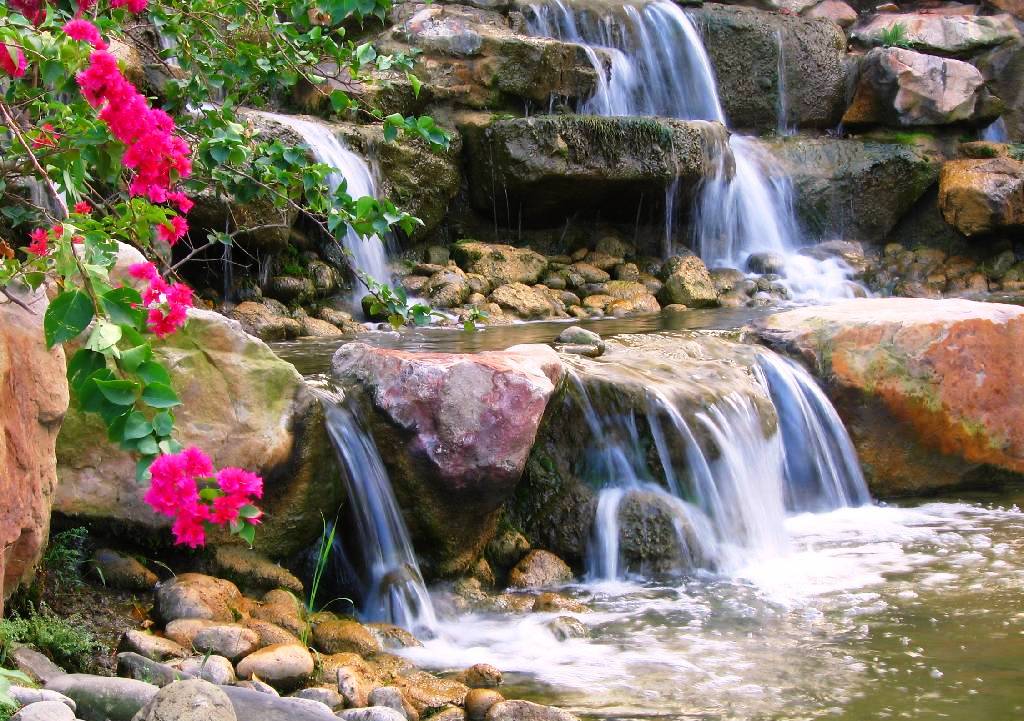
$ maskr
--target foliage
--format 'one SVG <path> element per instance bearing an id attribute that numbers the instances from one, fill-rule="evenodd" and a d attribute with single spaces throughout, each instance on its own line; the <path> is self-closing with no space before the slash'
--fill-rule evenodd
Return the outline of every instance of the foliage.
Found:
<path id="1" fill-rule="evenodd" d="M 427 305 L 419 301 L 411 302 L 404 287 L 398 286 L 394 288 L 378 282 L 369 276 L 363 276 L 363 282 L 367 286 L 371 300 L 368 305 L 368 315 L 372 318 L 385 317 L 395 330 L 405 325 L 424 326 L 429 324 L 432 317 L 444 317 L 439 313 L 434 311 Z"/>
<path id="2" fill-rule="evenodd" d="M 60 586 L 75 587 L 80 586 L 82 582 L 82 569 L 87 557 L 86 545 L 88 537 L 88 530 L 83 527 L 76 527 L 57 533 L 51 537 L 43 558 L 43 565 L 46 575 Z"/>
<path id="3" fill-rule="evenodd" d="M 0 666 L 0 720 L 5 721 L 10 717 L 17 708 L 18 704 L 10 694 L 10 688 L 13 683 L 31 685 L 32 683 L 31 679 L 20 671 L 4 669 Z"/>
<path id="4" fill-rule="evenodd" d="M 463 319 L 463 328 L 468 332 L 475 332 L 477 324 L 486 321 L 488 314 L 480 308 L 474 306 L 469 309 Z"/>
<path id="5" fill-rule="evenodd" d="M 63 618 L 47 613 L 32 612 L 25 617 L 16 615 L 0 621 L 0 662 L 5 662 L 14 644 L 27 644 L 36 648 L 51 658 L 56 663 L 71 672 L 89 668 L 92 656 L 102 648 L 89 631 L 85 630 L 85 625 L 80 617 L 74 616 Z"/>
<path id="6" fill-rule="evenodd" d="M 889 47 L 909 48 L 910 44 L 906 27 L 902 22 L 897 22 L 890 26 L 881 30 L 879 36 L 879 41 L 882 46 Z"/>

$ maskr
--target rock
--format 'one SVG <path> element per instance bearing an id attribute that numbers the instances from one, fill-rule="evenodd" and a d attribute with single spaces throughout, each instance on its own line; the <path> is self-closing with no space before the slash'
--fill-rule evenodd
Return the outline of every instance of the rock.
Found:
<path id="1" fill-rule="evenodd" d="M 338 721 L 332 711 L 319 702 L 303 698 L 284 698 L 243 687 L 225 686 L 221 688 L 231 701 L 239 721 Z"/>
<path id="2" fill-rule="evenodd" d="M 728 155 L 726 130 L 717 123 L 668 119 L 561 115 L 492 120 L 460 126 L 466 142 L 470 196 L 474 206 L 480 211 L 498 214 L 498 220 L 514 227 L 520 214 L 535 223 L 564 217 L 567 198 L 574 209 L 610 211 L 632 214 L 642 194 L 661 196 L 667 184 L 678 177 L 682 204 L 693 195 L 699 182 L 713 172 L 723 152 Z M 508 198 L 495 206 L 495 197 Z"/>
<path id="3" fill-rule="evenodd" d="M 852 126 L 878 124 L 897 126 L 921 126 L 944 125 L 968 121 L 980 122 L 990 118 L 984 111 L 988 109 L 982 98 L 984 78 L 978 69 L 966 62 L 929 55 L 902 48 L 874 48 L 862 60 L 854 98 L 843 117 L 843 123 Z"/>
<path id="4" fill-rule="evenodd" d="M 381 644 L 368 629 L 358 622 L 348 619 L 330 619 L 325 621 L 315 622 L 313 628 L 313 637 L 316 647 L 325 653 L 332 654 L 344 652 L 350 652 L 365 656 L 380 652 L 382 648 Z"/>
<path id="5" fill-rule="evenodd" d="M 332 337 L 344 334 L 344 331 L 338 327 L 326 321 L 316 318 L 305 316 L 299 321 L 302 325 L 302 335 L 308 337 Z"/>
<path id="6" fill-rule="evenodd" d="M 296 635 L 277 625 L 270 622 L 252 618 L 247 618 L 241 620 L 241 625 L 254 631 L 258 635 L 260 648 L 278 644 L 288 644 L 303 645 L 300 640 Z"/>
<path id="7" fill-rule="evenodd" d="M 199 679 L 175 682 L 161 689 L 136 717 L 134 721 L 236 721 L 237 717 L 231 701 L 222 689 L 208 682 Z"/>
<path id="8" fill-rule="evenodd" d="M 589 263 L 583 262 L 577 262 L 569 266 L 569 271 L 580 276 L 584 282 L 588 284 L 595 283 L 607 283 L 610 279 L 610 275 L 605 271 Z"/>
<path id="9" fill-rule="evenodd" d="M 836 125 L 845 103 L 846 72 L 844 66 L 846 39 L 841 29 L 824 20 L 796 17 L 798 9 L 786 8 L 794 14 L 785 15 L 744 7 L 706 3 L 701 7 L 687 10 L 700 33 L 712 64 L 723 109 L 732 127 L 773 132 L 778 125 L 778 101 L 780 86 L 786 90 L 787 123 L 800 127 L 832 128 Z M 787 6 L 791 3 L 767 1 L 764 5 Z M 797 0 L 801 7 L 811 3 Z"/>
<path id="10" fill-rule="evenodd" d="M 397 649 L 414 647 L 418 647 L 423 645 L 414 635 L 405 629 L 391 624 L 380 623 L 367 624 L 367 628 L 371 631 L 385 649 Z"/>
<path id="11" fill-rule="evenodd" d="M 162 687 L 174 682 L 192 677 L 191 676 L 172 666 L 158 662 L 133 652 L 122 652 L 117 654 L 117 674 L 122 677 L 134 679 Z"/>
<path id="12" fill-rule="evenodd" d="M 381 686 L 372 690 L 368 697 L 368 703 L 370 707 L 386 707 L 394 710 L 401 714 L 403 719 L 407 718 L 403 696 L 398 688 L 391 686 Z"/>
<path id="13" fill-rule="evenodd" d="M 746 274 L 737 269 L 731 268 L 715 268 L 709 270 L 709 274 L 712 280 L 715 290 L 720 294 L 731 291 L 746 279 Z"/>
<path id="14" fill-rule="evenodd" d="M 186 649 L 172 640 L 134 629 L 130 629 L 123 634 L 117 650 L 137 653 L 147 658 L 157 661 L 163 661 L 168 659 L 183 658 L 188 655 Z"/>
<path id="15" fill-rule="evenodd" d="M 439 708 L 449 705 L 462 705 L 469 689 L 463 684 L 453 680 L 440 678 L 422 671 L 408 671 L 394 679 L 394 683 L 402 690 L 403 696 L 412 706 L 417 713 L 424 714 L 427 710 Z"/>
<path id="16" fill-rule="evenodd" d="M 322 306 L 317 312 L 318 318 L 329 323 L 333 326 L 338 328 L 347 334 L 355 334 L 364 331 L 365 327 L 360 323 L 356 322 L 348 312 L 326 306 Z"/>
<path id="17" fill-rule="evenodd" d="M 31 579 L 48 537 L 50 510 L 58 479 L 54 455 L 55 441 L 69 402 L 64 350 L 60 347 L 47 351 L 43 331 L 43 318 L 48 302 L 43 290 L 33 294 L 21 293 L 12 286 L 7 290 L 32 309 L 27 311 L 11 302 L 0 303 L 0 408 L 4 409 L 0 422 L 0 433 L 6 440 L 0 447 L 0 492 L 5 500 L 4 510 L 0 515 L 0 581 L 0 613 L 6 599 L 16 590 Z"/>
<path id="18" fill-rule="evenodd" d="M 556 593 L 546 592 L 538 595 L 531 609 L 535 612 L 555 612 L 564 611 L 574 613 L 586 613 L 590 610 L 586 605 L 574 599 Z"/>
<path id="19" fill-rule="evenodd" d="M 995 231 L 1014 229 L 1024 225 L 1024 162 L 1007 157 L 980 160 L 968 159 L 947 161 L 942 168 L 939 184 L 939 206 L 946 221 L 968 237 Z"/>
<path id="20" fill-rule="evenodd" d="M 564 641 L 572 638 L 585 638 L 589 636 L 589 632 L 586 626 L 582 622 L 575 618 L 570 616 L 560 616 L 550 621 L 548 627 L 554 636 L 560 641 Z"/>
<path id="21" fill-rule="evenodd" d="M 463 709 L 456 706 L 446 706 L 430 716 L 431 721 L 465 721 L 466 717 L 466 713 Z"/>
<path id="22" fill-rule="evenodd" d="M 571 581 L 573 577 L 572 571 L 565 562 L 552 553 L 542 550 L 531 550 L 509 573 L 509 585 L 515 588 L 528 588 L 560 585 Z"/>
<path id="23" fill-rule="evenodd" d="M 964 56 L 986 48 L 997 46 L 1009 41 L 1020 39 L 1020 34 L 1012 18 L 1007 15 L 984 16 L 923 13 L 877 15 L 851 32 L 851 39 L 866 45 L 879 45 L 883 31 L 898 24 L 903 26 L 907 46 L 916 50 L 943 55 Z"/>
<path id="24" fill-rule="evenodd" d="M 794 137 L 765 144 L 794 187 L 795 210 L 800 221 L 814 238 L 854 237 L 866 242 L 881 242 L 937 180 L 942 160 L 940 152 L 925 143 L 885 143 L 868 140 Z"/>
<path id="25" fill-rule="evenodd" d="M 476 664 L 465 671 L 465 683 L 471 689 L 495 688 L 501 685 L 502 681 L 502 672 L 495 667 L 488 664 Z"/>
<path id="26" fill-rule="evenodd" d="M 219 655 L 236 662 L 254 652 L 259 646 L 259 636 L 255 631 L 238 624 L 224 624 L 209 626 L 198 631 L 193 640 L 193 646 L 197 651 Z"/>
<path id="27" fill-rule="evenodd" d="M 407 721 L 404 714 L 392 708 L 383 706 L 371 706 L 364 708 L 348 709 L 338 713 L 336 716 L 344 721 Z"/>
<path id="28" fill-rule="evenodd" d="M 514 701 L 502 701 L 491 706 L 485 717 L 485 721 L 578 721 L 577 717 L 569 713 L 553 707 L 540 705 L 527 701 L 516 700 Z"/>
<path id="29" fill-rule="evenodd" d="M 64 675 L 66 671 L 52 662 L 49 658 L 37 651 L 26 646 L 17 646 L 9 652 L 8 657 L 13 663 L 15 668 L 25 674 L 35 682 L 45 684 L 58 677 Z"/>
<path id="30" fill-rule="evenodd" d="M 234 583 L 244 588 L 265 591 L 281 588 L 300 596 L 303 592 L 303 584 L 295 575 L 257 551 L 238 545 L 218 545 L 213 549 L 208 561 L 211 574 Z"/>
<path id="31" fill-rule="evenodd" d="M 544 256 L 527 248 L 518 248 L 508 245 L 490 244 L 469 240 L 462 240 L 452 246 L 451 251 L 452 256 L 466 272 L 481 276 L 495 286 L 512 283 L 534 284 L 538 281 L 547 268 L 548 262 Z M 487 293 L 483 288 L 474 288 L 474 292 Z"/>
<path id="32" fill-rule="evenodd" d="M 785 267 L 785 258 L 778 254 L 769 252 L 759 252 L 750 254 L 747 260 L 747 269 L 751 272 L 759 274 L 777 274 L 782 273 Z"/>
<path id="33" fill-rule="evenodd" d="M 230 660 L 222 656 L 214 655 L 205 655 L 203 656 L 194 656 L 175 663 L 176 667 L 183 672 L 217 685 L 227 685 L 234 684 L 236 680 L 235 670 Z"/>
<path id="34" fill-rule="evenodd" d="M 76 705 L 74 701 L 68 697 L 53 691 L 42 689 L 31 688 L 15 685 L 11 685 L 8 689 L 8 694 L 18 706 L 24 706 L 35 703 L 46 702 L 59 702 L 66 706 L 72 711 L 76 711 Z"/>
<path id="35" fill-rule="evenodd" d="M 498 287 L 491 294 L 488 300 L 498 305 L 504 310 L 524 319 L 548 318 L 557 315 L 558 311 L 546 295 L 530 287 L 520 283 L 509 283 Z"/>
<path id="36" fill-rule="evenodd" d="M 270 278 L 264 292 L 268 296 L 287 304 L 294 303 L 298 304 L 312 299 L 316 294 L 316 287 L 311 279 L 291 276 L 275 276 Z"/>
<path id="37" fill-rule="evenodd" d="M 292 698 L 300 698 L 315 701 L 323 704 L 332 710 L 340 709 L 345 705 L 345 700 L 337 690 L 329 687 L 312 687 L 299 690 L 291 695 Z"/>
<path id="38" fill-rule="evenodd" d="M 480 688 L 470 689 L 465 698 L 465 712 L 469 721 L 483 721 L 489 709 L 496 704 L 505 700 L 503 696 L 499 692 L 488 689 Z"/>
<path id="39" fill-rule="evenodd" d="M 132 556 L 110 549 L 101 548 L 96 550 L 90 561 L 90 566 L 100 578 L 102 583 L 112 588 L 137 591 L 147 591 L 152 590 L 159 580 L 157 575 Z"/>
<path id="40" fill-rule="evenodd" d="M 689 256 L 675 256 L 666 261 L 663 270 L 664 285 L 658 297 L 662 305 L 681 304 L 696 308 L 713 306 L 717 304 L 717 295 L 706 267 L 699 257 L 691 255 Z"/>
<path id="41" fill-rule="evenodd" d="M 236 686 L 241 688 L 245 688 L 259 693 L 263 695 L 276 698 L 281 696 L 276 689 L 258 679 L 254 679 L 237 681 Z"/>
<path id="42" fill-rule="evenodd" d="M 891 298 L 847 301 L 828 306 L 787 311 L 758 321 L 757 334 L 771 344 L 798 355 L 820 374 L 853 440 L 873 494 L 883 497 L 932 492 L 992 476 L 992 468 L 1018 474 L 1024 472 L 1024 439 L 1020 415 L 1019 358 L 1013 350 L 1024 332 L 1024 309 L 1014 306 L 966 301 Z"/>
<path id="43" fill-rule="evenodd" d="M 512 492 L 519 479 L 545 407 L 564 370 L 555 352 L 546 345 L 530 345 L 474 354 L 418 353 L 381 349 L 351 342 L 338 350 L 332 362 L 334 375 L 370 398 L 376 410 L 369 417 L 375 441 L 386 464 L 400 505 L 415 503 L 418 512 L 406 520 L 421 552 L 440 572 L 453 573 L 467 569 L 477 558 L 494 528 L 495 513 Z"/>
<path id="44" fill-rule="evenodd" d="M 604 344 L 601 337 L 598 333 L 576 326 L 571 326 L 560 332 L 556 339 L 556 343 L 595 346 Z"/>
<path id="45" fill-rule="evenodd" d="M 168 622 L 180 619 L 199 619 L 215 621 L 233 621 L 242 606 L 242 594 L 234 584 L 229 581 L 197 573 L 186 573 L 171 578 L 161 583 L 156 591 L 156 610 L 161 619 Z"/>
<path id="46" fill-rule="evenodd" d="M 76 701 L 76 715 L 84 721 L 131 721 L 137 712 L 145 706 L 160 690 L 157 686 L 137 680 L 95 676 L 84 674 L 66 674 L 49 680 L 46 684 L 46 689 L 60 693 Z"/>
<path id="47" fill-rule="evenodd" d="M 1001 117 L 1004 122 L 1009 140 L 1015 142 L 1024 142 L 1024 85 L 1018 81 L 1024 71 L 1024 41 L 1012 41 L 996 47 L 973 59 L 973 63 L 980 69 L 986 79 L 988 90 L 1002 101 L 1005 109 Z"/>
<path id="48" fill-rule="evenodd" d="M 301 322 L 287 316 L 277 314 L 265 304 L 252 301 L 244 301 L 231 310 L 228 317 L 238 322 L 245 332 L 264 341 L 278 341 L 291 339 L 304 334 Z"/>
<path id="49" fill-rule="evenodd" d="M 530 543 L 521 532 L 510 529 L 506 529 L 495 534 L 493 538 L 487 543 L 486 554 L 492 565 L 503 571 L 510 569 L 523 558 L 530 549 Z"/>
<path id="50" fill-rule="evenodd" d="M 10 717 L 12 721 L 75 721 L 75 712 L 59 701 L 39 701 L 25 706 Z"/>
<path id="51" fill-rule="evenodd" d="M 823 0 L 803 13 L 804 17 L 811 18 L 821 18 L 826 19 L 844 28 L 851 26 L 857 21 L 858 17 L 857 11 L 844 1 L 840 0 Z"/>
<path id="52" fill-rule="evenodd" d="M 196 634 L 201 630 L 211 626 L 216 625 L 216 622 L 204 619 L 197 619 L 187 618 L 185 619 L 178 619 L 167 623 L 164 632 L 167 637 L 182 646 L 190 649 Z"/>
<path id="53" fill-rule="evenodd" d="M 176 439 L 186 446 L 195 444 L 208 453 L 216 467 L 239 466 L 263 475 L 265 492 L 260 506 L 265 513 L 258 537 L 260 551 L 272 557 L 284 557 L 308 547 L 319 535 L 321 513 L 340 504 L 343 494 L 335 456 L 323 423 L 322 408 L 294 366 L 278 358 L 264 343 L 246 334 L 238 323 L 210 311 L 191 309 L 187 326 L 154 346 L 156 354 L 166 365 L 182 404 L 176 411 Z M 135 457 L 108 444 L 105 426 L 100 418 L 72 410 L 61 427 L 57 447 L 59 483 L 53 509 L 98 531 L 103 529 L 169 544 L 171 519 L 156 513 L 143 501 L 146 485 L 135 482 Z M 226 542 L 230 537 L 224 529 L 209 534 L 208 543 Z"/>
<path id="54" fill-rule="evenodd" d="M 291 690 L 305 682 L 314 672 L 314 661 L 312 655 L 303 646 L 290 644 L 277 644 L 254 651 L 239 662 L 236 669 L 239 677 L 244 678 L 256 677 L 280 690 Z"/>
<path id="55" fill-rule="evenodd" d="M 349 666 L 340 666 L 336 671 L 338 689 L 346 704 L 350 707 L 363 707 L 367 705 L 370 690 L 369 683 L 356 668 Z"/>
<path id="56" fill-rule="evenodd" d="M 471 292 L 465 273 L 457 268 L 440 270 L 433 274 L 429 279 L 423 290 L 428 294 L 432 305 L 441 308 L 455 308 L 465 303 Z"/>
<path id="57" fill-rule="evenodd" d="M 690 516 L 672 496 L 640 490 L 628 491 L 619 504 L 617 515 L 620 531 L 620 562 L 625 572 L 642 574 L 646 577 L 669 576 L 678 576 L 697 568 L 707 568 L 710 560 L 699 556 L 701 545 L 689 521 Z"/>
<path id="58" fill-rule="evenodd" d="M 274 624 L 297 636 L 301 636 L 306 627 L 305 614 L 305 609 L 293 594 L 283 590 L 273 590 L 264 595 L 262 603 L 252 610 L 253 616 L 257 619 Z"/>

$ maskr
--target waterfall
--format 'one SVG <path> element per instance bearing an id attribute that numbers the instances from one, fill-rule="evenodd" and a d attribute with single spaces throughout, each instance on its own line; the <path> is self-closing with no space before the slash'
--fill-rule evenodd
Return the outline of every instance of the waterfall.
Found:
<path id="1" fill-rule="evenodd" d="M 784 38 L 781 30 L 776 30 L 777 62 L 777 134 L 781 136 L 788 136 L 794 134 L 795 130 L 790 124 L 789 118 L 790 116 L 787 91 L 785 51 Z"/>
<path id="2" fill-rule="evenodd" d="M 344 183 L 350 196 L 355 199 L 366 196 L 377 197 L 378 191 L 374 177 L 367 163 L 345 146 L 328 125 L 289 115 L 263 112 L 264 116 L 297 132 L 309 147 L 317 161 L 335 169 L 325 178 L 332 194 Z M 387 264 L 387 254 L 384 242 L 376 234 L 363 239 L 349 226 L 343 240 L 343 246 L 353 268 L 380 282 L 388 282 L 390 275 Z M 355 301 L 363 295 L 357 291 Z"/>
<path id="3" fill-rule="evenodd" d="M 597 4 L 593 7 L 567 0 L 548 0 L 528 6 L 527 28 L 533 35 L 557 38 L 583 46 L 598 76 L 597 89 L 580 109 L 582 113 L 609 116 L 654 115 L 693 120 L 727 122 L 718 94 L 713 69 L 698 32 L 686 14 L 670 0 L 655 0 L 611 6 Z M 733 134 L 729 140 L 736 170 L 730 177 L 726 160 L 721 158 L 716 174 L 706 180 L 695 202 L 691 231 L 693 247 L 709 266 L 723 265 L 744 268 L 750 253 L 771 252 L 791 258 L 802 242 L 793 210 L 792 185 L 767 154 L 760 152 L 754 139 Z M 804 277 L 818 273 L 805 262 L 787 263 L 785 285 L 798 297 L 806 286 L 813 287 L 813 297 L 853 297 L 845 273 L 826 287 L 822 280 Z M 780 78 L 783 70 L 782 41 L 779 37 Z M 673 238 L 666 238 L 665 249 L 673 249 Z M 665 219 L 666 232 L 671 232 L 672 218 Z M 666 213 L 674 213 L 673 204 L 667 203 Z M 830 282 L 836 275 L 825 274 Z"/>
<path id="4" fill-rule="evenodd" d="M 1001 116 L 980 131 L 980 139 L 985 141 L 999 143 L 1004 143 L 1008 142 L 1008 133 L 1004 118 Z"/>
<path id="5" fill-rule="evenodd" d="M 436 616 L 413 550 L 409 535 L 393 492 L 389 477 L 373 438 L 363 426 L 355 412 L 338 399 L 320 394 L 327 409 L 327 428 L 343 470 L 348 502 L 354 516 L 358 540 L 355 545 L 359 553 L 365 591 L 362 603 L 362 615 L 367 620 L 393 623 L 414 632 L 429 633 L 436 627 Z"/>
<path id="6" fill-rule="evenodd" d="M 871 502 L 851 441 L 832 405 L 804 368 L 767 350 L 756 349 L 750 363 L 754 381 L 770 399 L 778 418 L 778 429 L 766 435 L 761 410 L 751 397 L 732 390 L 710 402 L 696 401 L 679 392 L 688 380 L 673 381 L 655 369 L 649 370 L 625 353 L 600 366 L 641 376 L 646 407 L 639 409 L 606 398 L 600 412 L 582 377 L 572 370 L 568 383 L 593 440 L 584 463 L 584 475 L 600 486 L 587 559 L 587 572 L 592 579 L 615 579 L 636 571 L 623 562 L 621 547 L 623 503 L 639 494 L 659 500 L 660 509 L 673 515 L 678 542 L 703 567 L 727 573 L 756 561 L 785 555 L 790 546 L 784 523 L 788 513 L 827 511 Z M 643 428 L 648 428 L 654 446 L 644 440 Z"/>

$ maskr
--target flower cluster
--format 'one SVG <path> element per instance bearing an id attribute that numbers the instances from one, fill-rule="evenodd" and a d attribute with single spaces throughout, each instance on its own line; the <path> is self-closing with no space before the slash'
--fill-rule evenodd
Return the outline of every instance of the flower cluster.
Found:
<path id="1" fill-rule="evenodd" d="M 30 243 L 26 250 L 30 254 L 38 256 L 43 256 L 48 254 L 51 234 L 54 240 L 58 240 L 64 236 L 64 226 L 58 223 L 53 226 L 49 230 L 41 228 L 37 228 L 30 233 Z"/>
<path id="2" fill-rule="evenodd" d="M 239 468 L 227 467 L 215 472 L 212 462 L 206 454 L 196 447 L 188 447 L 179 453 L 160 456 L 150 465 L 151 485 L 143 499 L 156 511 L 175 519 L 172 530 L 176 543 L 194 548 L 204 544 L 208 527 L 212 525 L 258 525 L 262 515 L 252 503 L 263 494 L 263 482 L 259 476 Z"/>
<path id="3" fill-rule="evenodd" d="M 24 54 L 20 48 L 0 43 L 0 68 L 8 75 L 14 78 L 19 78 L 25 75 L 27 64 L 26 59 Z"/>
<path id="4" fill-rule="evenodd" d="M 182 283 L 167 283 L 152 262 L 133 264 L 128 271 L 132 277 L 148 282 L 148 287 L 142 292 L 143 304 L 147 311 L 147 326 L 158 338 L 163 338 L 173 333 L 187 322 L 187 309 L 193 306 L 191 288 Z"/>
<path id="5" fill-rule="evenodd" d="M 22 14 L 34 25 L 39 25 L 46 19 L 47 13 L 44 0 L 8 0 L 8 4 L 11 9 Z"/>

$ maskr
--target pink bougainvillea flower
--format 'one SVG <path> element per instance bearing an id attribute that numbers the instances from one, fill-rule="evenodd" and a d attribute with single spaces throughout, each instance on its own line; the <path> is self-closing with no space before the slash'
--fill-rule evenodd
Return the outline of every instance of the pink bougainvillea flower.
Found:
<path id="1" fill-rule="evenodd" d="M 188 225 L 183 217 L 175 215 L 168 219 L 168 224 L 159 224 L 156 229 L 158 237 L 166 242 L 172 247 L 183 237 L 188 233 Z"/>
<path id="2" fill-rule="evenodd" d="M 216 477 L 221 490 L 228 495 L 243 495 L 252 496 L 257 498 L 262 497 L 263 489 L 262 479 L 257 475 L 240 468 L 227 467 L 218 472 Z"/>
<path id="3" fill-rule="evenodd" d="M 78 4 L 78 11 L 76 16 L 80 16 L 85 13 L 89 12 L 96 4 L 96 0 L 80 0 Z"/>
<path id="4" fill-rule="evenodd" d="M 8 0 L 9 7 L 17 12 L 19 12 L 35 25 L 41 24 L 46 18 L 45 0 Z"/>
<path id="5" fill-rule="evenodd" d="M 205 542 L 205 536 L 206 532 L 204 522 L 209 520 L 209 513 L 205 506 L 200 505 L 194 508 L 195 513 L 189 512 L 179 514 L 172 527 L 172 532 L 176 544 L 196 548 L 202 546 Z"/>
<path id="6" fill-rule="evenodd" d="M 176 205 L 182 214 L 187 214 L 195 204 L 182 192 L 177 191 L 167 193 L 167 201 Z"/>
<path id="7" fill-rule="evenodd" d="M 86 42 L 96 48 L 101 49 L 107 48 L 107 44 L 102 38 L 98 29 L 94 24 L 86 20 L 80 19 L 73 19 L 64 25 L 63 29 L 66 34 L 74 40 Z"/>
<path id="8" fill-rule="evenodd" d="M 86 215 L 90 215 L 93 211 L 92 206 L 88 202 L 84 201 L 80 201 L 73 206 L 73 211 L 78 214 Z"/>
<path id="9" fill-rule="evenodd" d="M 25 74 L 27 66 L 27 62 L 24 54 L 20 48 L 0 43 L 0 69 L 13 78 L 21 78 Z"/>
<path id="10" fill-rule="evenodd" d="M 160 278 L 159 273 L 155 265 L 151 262 L 144 262 L 131 265 L 128 269 L 128 273 L 133 277 L 142 280 L 146 280 L 151 282 Z"/>
<path id="11" fill-rule="evenodd" d="M 38 256 L 46 255 L 48 251 L 49 233 L 44 229 L 39 228 L 30 232 L 30 243 L 27 249 L 28 253 Z"/>
<path id="12" fill-rule="evenodd" d="M 145 10 L 149 0 L 111 0 L 111 7 L 116 8 L 125 7 L 132 13 L 137 14 Z"/>
<path id="13" fill-rule="evenodd" d="M 49 147 L 56 147 L 61 135 L 55 131 L 54 126 L 50 123 L 44 123 L 40 128 L 39 134 L 33 139 L 32 144 L 34 149 Z"/>

